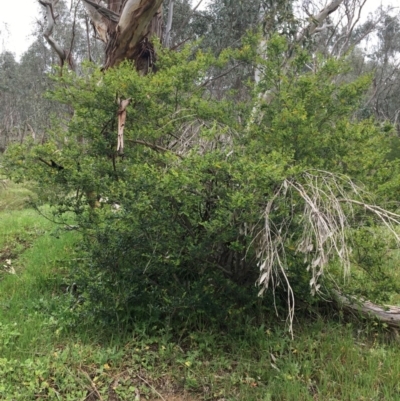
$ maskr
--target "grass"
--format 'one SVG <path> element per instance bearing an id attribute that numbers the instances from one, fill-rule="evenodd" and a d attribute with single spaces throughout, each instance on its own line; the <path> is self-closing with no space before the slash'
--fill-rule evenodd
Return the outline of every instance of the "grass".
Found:
<path id="1" fill-rule="evenodd" d="M 2 266 L 0 278 L 0 400 L 133 400 L 139 392 L 142 399 L 153 399 L 186 392 L 194 400 L 300 401 L 369 400 L 400 400 L 400 348 L 396 337 L 372 322 L 362 323 L 346 320 L 334 311 L 311 319 L 299 316 L 294 328 L 295 338 L 290 339 L 284 324 L 271 317 L 270 324 L 256 325 L 249 316 L 240 333 L 227 328 L 223 333 L 210 327 L 178 337 L 166 329 L 155 330 L 144 323 L 129 332 L 118 332 L 114 329 L 102 330 L 98 326 L 77 320 L 73 306 L 76 299 L 65 289 L 69 284 L 67 264 L 74 258 L 74 246 L 79 239 L 79 233 L 56 231 L 56 226 L 32 210 L 17 208 L 25 194 L 23 190 L 12 193 L 10 207 L 0 212 L 0 261 Z M 12 272 L 5 260 L 11 260 Z"/>
<path id="2" fill-rule="evenodd" d="M 35 197 L 35 194 L 31 190 L 20 184 L 16 184 L 10 181 L 3 179 L 0 175 L 0 211 L 15 210 L 20 210 L 24 208 L 29 200 Z"/>

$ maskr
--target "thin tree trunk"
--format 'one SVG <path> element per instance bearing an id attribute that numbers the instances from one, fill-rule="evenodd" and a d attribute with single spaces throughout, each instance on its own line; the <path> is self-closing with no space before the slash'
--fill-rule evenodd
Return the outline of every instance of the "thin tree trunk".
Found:
<path id="1" fill-rule="evenodd" d="M 61 67 L 63 67 L 66 61 L 67 61 L 69 65 L 72 70 L 74 69 L 74 64 L 71 55 L 71 51 L 67 51 L 62 48 L 59 44 L 53 37 L 53 33 L 55 22 L 56 17 L 54 8 L 57 4 L 59 0 L 51 0 L 47 1 L 43 0 L 38 0 L 41 5 L 45 7 L 46 11 L 47 26 L 45 31 L 43 35 L 51 47 L 57 54 L 60 60 Z"/>
<path id="2" fill-rule="evenodd" d="M 165 47 L 170 47 L 170 36 L 172 27 L 172 23 L 174 8 L 174 0 L 170 0 L 169 7 L 167 22 L 165 37 L 163 42 Z"/>
<path id="3" fill-rule="evenodd" d="M 313 35 L 328 16 L 338 9 L 338 8 L 345 0 L 333 0 L 317 14 L 309 19 L 309 24 L 297 34 L 295 42 L 300 44 L 304 39 Z M 268 91 L 264 92 L 260 92 L 256 103 L 253 108 L 251 117 L 247 126 L 249 130 L 251 126 L 262 118 L 261 105 L 270 103 L 274 96 L 273 91 Z M 259 53 L 261 57 L 266 57 L 267 45 L 267 40 L 263 38 L 260 42 L 259 47 Z M 262 67 L 256 67 L 254 78 L 257 85 L 260 81 L 262 76 Z M 287 59 L 282 67 L 283 71 L 286 71 L 289 67 L 291 62 L 294 57 L 292 56 Z"/>

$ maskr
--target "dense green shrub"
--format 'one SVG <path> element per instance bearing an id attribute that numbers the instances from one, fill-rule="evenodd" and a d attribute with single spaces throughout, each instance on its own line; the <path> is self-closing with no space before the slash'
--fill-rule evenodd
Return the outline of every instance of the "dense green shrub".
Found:
<path id="1" fill-rule="evenodd" d="M 210 66 L 222 68 L 228 59 L 235 58 L 240 62 L 252 62 L 255 54 L 250 42 L 240 50 L 223 52 L 218 59 L 200 52 L 195 53 L 189 48 L 180 53 L 164 51 L 160 56 L 156 75 L 140 76 L 129 63 L 103 73 L 89 66 L 81 77 L 69 72 L 58 79 L 58 89 L 51 97 L 70 106 L 73 112 L 67 129 L 60 125 L 43 145 L 29 143 L 9 149 L 4 164 L 13 179 L 37 179 L 43 187 L 43 199 L 53 205 L 58 218 L 68 211 L 74 211 L 77 226 L 85 233 L 81 248 L 83 262 L 74 267 L 80 291 L 87 302 L 80 308 L 123 323 L 145 318 L 156 322 L 174 319 L 191 324 L 214 321 L 220 323 L 244 310 L 258 307 L 254 285 L 260 273 L 260 238 L 265 226 L 265 211 L 270 201 L 279 195 L 269 216 L 274 240 L 284 236 L 279 252 L 284 251 L 282 275 L 288 278 L 295 293 L 305 300 L 309 296 L 309 279 L 322 275 L 323 269 L 307 272 L 307 265 L 314 264 L 316 256 L 299 255 L 298 246 L 304 231 L 304 199 L 299 192 L 281 189 L 288 183 L 299 183 L 308 189 L 307 173 L 327 171 L 361 181 L 370 189 L 375 186 L 385 168 L 390 137 L 371 120 L 357 121 L 354 116 L 360 99 L 370 82 L 368 76 L 349 83 L 340 78 L 347 68 L 343 61 L 313 59 L 314 71 L 308 71 L 306 67 L 310 57 L 302 53 L 289 64 L 284 59 L 286 44 L 284 38 L 276 37 L 269 42 L 267 60 L 259 60 L 265 76 L 254 91 L 254 102 L 236 100 L 234 93 L 218 100 L 208 88 Z M 125 129 L 125 147 L 123 155 L 117 153 L 117 99 L 131 99 Z M 271 279 L 278 295 L 282 292 L 283 306 L 287 301 L 288 283 L 276 273 Z M 341 196 L 346 188 L 332 186 L 331 196 Z M 95 197 L 104 199 L 100 208 L 89 207 Z M 260 91 L 272 94 L 264 104 L 260 99 Z M 273 307 L 272 298 L 268 297 L 269 307 Z"/>

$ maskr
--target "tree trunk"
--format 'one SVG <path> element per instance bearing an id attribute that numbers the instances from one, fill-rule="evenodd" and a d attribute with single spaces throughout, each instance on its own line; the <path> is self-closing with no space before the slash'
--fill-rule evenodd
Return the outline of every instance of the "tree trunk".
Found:
<path id="1" fill-rule="evenodd" d="M 153 36 L 161 40 L 162 32 L 162 0 L 107 0 L 107 4 L 101 0 L 82 0 L 85 6 L 99 39 L 105 43 L 105 69 L 116 66 L 126 59 L 134 61 L 137 69 L 144 74 L 152 70 L 156 58 L 154 48 L 151 40 Z M 73 61 L 71 57 L 71 49 L 65 50 L 52 36 L 55 23 L 57 16 L 55 10 L 58 0 L 38 0 L 46 9 L 47 26 L 44 35 L 48 43 L 58 55 L 62 66 L 66 60 L 73 69 Z"/>
<path id="2" fill-rule="evenodd" d="M 104 68 L 106 69 L 117 65 L 126 59 L 135 61 L 137 70 L 144 74 L 152 70 L 155 59 L 155 51 L 150 39 L 155 36 L 161 40 L 162 32 L 162 0 L 124 0 L 108 0 L 107 6 L 102 3 L 97 4 L 94 0 L 83 0 L 84 3 L 99 37 L 106 45 L 106 56 Z"/>
<path id="3" fill-rule="evenodd" d="M 317 30 L 328 16 L 337 10 L 344 0 L 331 0 L 324 8 L 320 10 L 318 14 L 310 16 L 308 24 L 296 35 L 295 44 L 300 44 L 306 38 L 310 37 L 317 32 Z M 247 129 L 250 129 L 253 124 L 258 123 L 261 119 L 263 114 L 260 110 L 262 104 L 269 104 L 274 97 L 274 93 L 270 90 L 259 93 L 257 101 L 253 108 L 252 115 L 248 124 Z M 262 58 L 266 58 L 267 46 L 267 38 L 262 38 L 259 44 L 258 52 Z M 263 67 L 259 67 L 255 69 L 254 79 L 256 84 L 259 84 L 263 75 Z M 294 55 L 287 58 L 282 66 L 282 71 L 284 72 L 288 70 L 294 58 Z M 259 19 L 262 20 L 263 16 Z"/>

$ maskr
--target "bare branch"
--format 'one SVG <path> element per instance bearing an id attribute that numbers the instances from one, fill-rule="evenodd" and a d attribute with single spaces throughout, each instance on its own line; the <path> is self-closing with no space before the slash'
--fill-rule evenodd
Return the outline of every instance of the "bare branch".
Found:
<path id="1" fill-rule="evenodd" d="M 168 152 L 170 152 L 181 159 L 185 158 L 181 155 L 171 151 L 171 150 L 160 146 L 155 144 L 150 143 L 146 141 L 140 140 L 127 140 L 127 142 L 138 144 L 145 146 L 157 151 Z"/>
<path id="2" fill-rule="evenodd" d="M 227 75 L 234 70 L 240 65 L 238 64 L 236 64 L 234 65 L 226 71 L 214 77 L 208 79 L 203 83 L 199 86 L 202 87 L 207 86 L 208 84 L 217 80 Z"/>
<path id="3" fill-rule="evenodd" d="M 80 2 L 80 0 L 78 0 L 76 4 L 74 12 L 74 16 L 72 28 L 72 36 L 71 41 L 70 48 L 67 54 L 72 56 L 72 52 L 75 39 L 75 31 L 77 14 L 78 6 Z M 74 69 L 74 67 L 75 66 L 71 65 L 71 68 Z M 72 58 L 70 58 L 70 62 L 72 63 Z M 72 7 L 72 4 L 71 5 Z"/>
<path id="4" fill-rule="evenodd" d="M 264 213 L 264 226 L 254 239 L 260 271 L 258 283 L 261 287 L 260 295 L 269 287 L 270 283 L 274 286 L 283 280 L 288 294 L 289 322 L 290 331 L 293 319 L 294 307 L 294 295 L 287 276 L 286 249 L 294 246 L 297 253 L 304 255 L 304 261 L 310 274 L 310 286 L 312 295 L 318 293 L 320 289 L 320 279 L 324 274 L 324 270 L 330 261 L 335 260 L 341 264 L 345 275 L 349 274 L 351 249 L 349 243 L 349 231 L 357 222 L 353 220 L 354 214 L 354 207 L 359 207 L 377 218 L 377 223 L 386 227 L 400 246 L 400 237 L 396 229 L 400 224 L 400 215 L 386 210 L 376 205 L 367 202 L 363 199 L 369 196 L 362 189 L 354 184 L 348 177 L 323 171 L 304 172 L 300 180 L 285 180 L 266 205 Z M 294 245 L 289 235 L 292 231 L 291 226 L 294 216 L 299 214 L 299 209 L 292 206 L 295 201 L 303 205 L 301 221 L 296 223 L 300 234 L 300 239 Z M 289 215 L 285 218 L 280 217 L 279 223 L 274 224 L 274 211 L 278 208 L 282 210 L 290 210 Z"/>
<path id="5" fill-rule="evenodd" d="M 338 7 L 342 4 L 344 0 L 333 0 L 316 15 L 311 17 L 310 18 L 310 22 L 308 26 L 307 26 L 297 35 L 296 40 L 298 42 L 302 41 L 306 36 L 311 36 L 325 19 L 331 14 L 338 9 Z"/>
<path id="6" fill-rule="evenodd" d="M 91 49 L 89 33 L 89 18 L 86 14 L 85 16 L 85 20 L 86 32 L 86 36 L 88 52 L 88 57 L 89 61 L 93 61 L 91 53 Z"/>
<path id="7" fill-rule="evenodd" d="M 41 5 L 45 7 L 46 11 L 47 26 L 43 35 L 48 43 L 57 54 L 60 59 L 61 65 L 62 67 L 67 59 L 67 54 L 63 48 L 56 42 L 52 36 L 54 28 L 55 22 L 56 16 L 55 18 L 53 7 L 57 4 L 58 0 L 54 1 L 50 1 L 38 0 Z M 72 62 L 71 65 L 72 67 Z"/>

